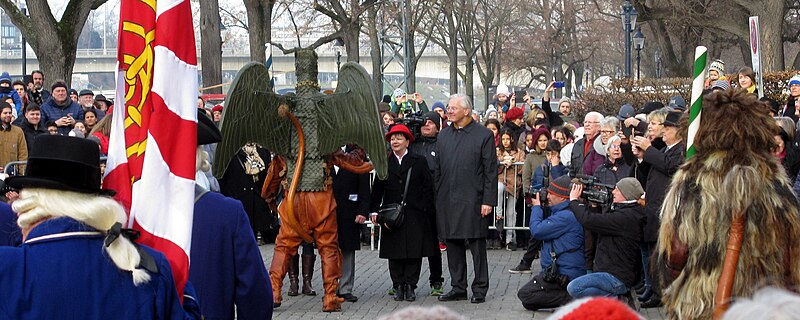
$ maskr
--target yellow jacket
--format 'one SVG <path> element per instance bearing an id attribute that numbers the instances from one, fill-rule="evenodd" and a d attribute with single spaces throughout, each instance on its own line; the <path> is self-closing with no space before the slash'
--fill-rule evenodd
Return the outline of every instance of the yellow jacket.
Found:
<path id="1" fill-rule="evenodd" d="M 15 161 L 26 161 L 28 158 L 27 144 L 22 129 L 14 125 L 10 125 L 10 128 L 3 128 L 0 125 L 0 166 L 5 167 L 8 162 Z"/>

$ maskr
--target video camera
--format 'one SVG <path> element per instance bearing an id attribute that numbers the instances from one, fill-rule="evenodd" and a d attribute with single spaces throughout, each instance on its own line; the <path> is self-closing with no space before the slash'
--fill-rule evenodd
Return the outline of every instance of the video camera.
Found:
<path id="1" fill-rule="evenodd" d="M 580 197 L 592 203 L 605 204 L 611 204 L 613 200 L 613 196 L 612 192 L 615 188 L 615 186 L 600 183 L 598 178 L 590 175 L 577 174 L 576 177 L 579 180 L 575 183 L 581 183 L 584 187 Z"/>
<path id="2" fill-rule="evenodd" d="M 550 167 L 546 165 L 542 165 L 543 172 L 543 180 L 541 185 L 537 185 L 531 186 L 527 192 L 525 192 L 525 202 L 527 207 L 532 207 L 532 200 L 536 194 L 538 194 L 541 207 L 548 207 L 547 188 L 550 183 Z"/>
<path id="3" fill-rule="evenodd" d="M 419 140 L 421 137 L 421 128 L 425 125 L 426 121 L 421 111 L 407 114 L 402 118 L 398 119 L 395 121 L 408 127 L 413 136 L 415 140 Z"/>

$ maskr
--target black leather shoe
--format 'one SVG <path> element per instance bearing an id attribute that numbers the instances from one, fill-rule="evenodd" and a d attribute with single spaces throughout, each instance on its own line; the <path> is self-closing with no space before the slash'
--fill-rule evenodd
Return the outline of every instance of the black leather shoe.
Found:
<path id="1" fill-rule="evenodd" d="M 485 302 L 485 297 L 479 297 L 473 296 L 470 301 L 470 302 L 474 304 L 483 303 Z"/>
<path id="2" fill-rule="evenodd" d="M 357 302 L 359 298 L 350 293 L 346 293 L 348 294 L 337 294 L 337 296 L 344 299 L 345 301 L 350 302 Z"/>
<path id="3" fill-rule="evenodd" d="M 397 301 L 404 301 L 405 297 L 405 286 L 403 285 L 398 285 L 398 287 L 396 289 L 396 293 L 394 297 L 394 300 Z"/>
<path id="4" fill-rule="evenodd" d="M 657 308 L 663 306 L 662 302 L 659 297 L 655 296 L 653 296 L 648 300 L 646 301 L 641 303 L 640 306 L 642 308 Z"/>
<path id="5" fill-rule="evenodd" d="M 638 296 L 638 300 L 641 302 L 644 302 L 650 300 L 653 295 L 653 289 L 652 291 L 651 287 L 646 287 L 646 288 L 643 293 Z"/>
<path id="6" fill-rule="evenodd" d="M 405 287 L 404 292 L 405 290 L 405 301 L 407 301 L 411 302 L 416 300 L 415 288 L 414 288 L 410 285 L 406 284 Z"/>
<path id="7" fill-rule="evenodd" d="M 467 293 L 458 293 L 454 291 L 451 291 L 447 293 L 438 297 L 439 302 L 440 301 L 454 301 L 467 300 L 468 298 Z"/>

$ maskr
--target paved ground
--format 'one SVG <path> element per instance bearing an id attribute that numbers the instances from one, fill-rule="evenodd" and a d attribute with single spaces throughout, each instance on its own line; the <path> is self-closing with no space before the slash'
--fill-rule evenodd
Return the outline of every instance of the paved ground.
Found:
<path id="1" fill-rule="evenodd" d="M 313 297 L 302 296 L 290 297 L 286 295 L 287 279 L 283 291 L 283 305 L 274 311 L 274 319 L 375 319 L 383 315 L 410 305 L 423 306 L 443 305 L 463 315 L 469 319 L 544 319 L 552 313 L 546 312 L 533 312 L 525 310 L 516 298 L 516 292 L 533 276 L 529 274 L 510 274 L 507 270 L 518 263 L 524 251 L 490 250 L 488 254 L 490 285 L 486 303 L 480 304 L 472 304 L 468 301 L 440 302 L 435 297 L 429 296 L 430 290 L 428 283 L 429 272 L 427 261 L 423 262 L 423 268 L 417 293 L 418 299 L 414 302 L 395 302 L 387 293 L 391 283 L 388 273 L 387 261 L 378 257 L 378 251 L 371 251 L 365 246 L 356 256 L 356 273 L 354 293 L 360 300 L 355 303 L 345 303 L 340 313 L 327 313 L 321 312 L 322 303 L 320 295 Z M 312 287 L 319 293 L 323 292 L 319 259 L 317 259 Z M 640 313 L 648 319 L 665 319 L 664 311 L 657 309 L 641 309 Z M 271 261 L 274 245 L 260 246 L 260 248 L 268 269 Z M 449 291 L 449 273 L 447 269 L 446 257 L 443 256 L 445 290 Z M 473 278 L 471 262 L 468 273 L 469 282 Z M 537 259 L 534 268 L 539 269 Z M 467 257 L 467 261 L 471 261 L 471 257 Z"/>

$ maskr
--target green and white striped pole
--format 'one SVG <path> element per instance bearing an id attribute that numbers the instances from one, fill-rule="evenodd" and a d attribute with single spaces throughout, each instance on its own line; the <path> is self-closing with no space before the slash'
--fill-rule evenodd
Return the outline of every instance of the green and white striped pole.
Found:
<path id="1" fill-rule="evenodd" d="M 687 145 L 686 159 L 687 160 L 693 156 L 696 151 L 693 143 L 700 125 L 702 105 L 702 95 L 704 88 L 704 83 L 705 69 L 707 57 L 707 48 L 703 46 L 697 46 L 695 52 L 694 66 L 693 73 L 693 79 L 691 95 L 691 101 Z"/>

